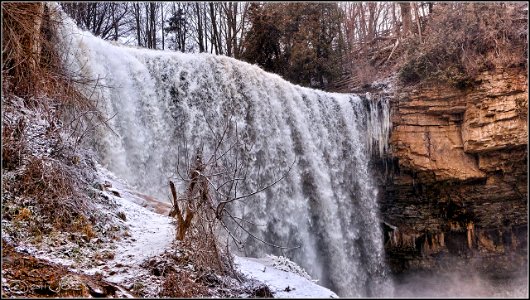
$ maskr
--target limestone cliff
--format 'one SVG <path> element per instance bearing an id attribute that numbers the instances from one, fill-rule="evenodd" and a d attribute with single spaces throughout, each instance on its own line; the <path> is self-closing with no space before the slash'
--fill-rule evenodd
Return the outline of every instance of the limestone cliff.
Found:
<path id="1" fill-rule="evenodd" d="M 479 75 L 472 89 L 461 90 L 436 83 L 424 84 L 420 87 L 398 87 L 393 90 L 391 115 L 393 126 L 390 139 L 390 152 L 386 160 L 377 162 L 379 169 L 386 175 L 381 178 L 381 211 L 385 226 L 385 246 L 391 267 L 395 274 L 408 271 L 449 269 L 454 267 L 475 268 L 486 272 L 494 270 L 498 276 L 508 276 L 527 263 L 527 188 L 528 92 L 526 71 L 518 69 L 506 69 Z"/>

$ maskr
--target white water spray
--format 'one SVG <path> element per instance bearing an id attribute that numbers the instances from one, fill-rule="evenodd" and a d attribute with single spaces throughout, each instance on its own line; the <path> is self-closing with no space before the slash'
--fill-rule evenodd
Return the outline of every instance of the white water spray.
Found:
<path id="1" fill-rule="evenodd" d="M 306 269 L 312 277 L 342 296 L 359 297 L 392 295 L 391 287 L 387 279 L 377 203 L 377 191 L 372 181 L 368 165 L 373 145 L 384 151 L 388 130 L 388 112 L 377 111 L 377 106 L 368 109 L 359 96 L 323 92 L 294 85 L 255 66 L 227 57 L 204 54 L 192 54 L 136 49 L 113 45 L 78 29 L 70 21 L 60 31 L 67 65 L 74 71 L 81 70 L 84 77 L 97 78 L 101 87 L 93 95 L 99 106 L 111 119 L 107 122 L 114 132 L 100 125 L 94 133 L 92 141 L 101 163 L 139 189 L 166 200 L 169 194 L 168 179 L 175 179 L 177 162 L 185 162 L 184 148 L 193 152 L 201 148 L 205 154 L 213 152 L 216 139 L 229 119 L 237 125 L 238 137 L 243 145 L 252 145 L 239 153 L 248 170 L 247 180 L 239 186 L 241 195 L 275 180 L 294 162 L 293 168 L 286 178 L 269 189 L 233 206 L 231 213 L 255 223 L 248 229 L 264 240 L 277 244 L 301 247 L 290 251 L 277 250 L 247 236 L 245 254 L 251 256 L 263 256 L 268 253 L 288 256 Z"/>

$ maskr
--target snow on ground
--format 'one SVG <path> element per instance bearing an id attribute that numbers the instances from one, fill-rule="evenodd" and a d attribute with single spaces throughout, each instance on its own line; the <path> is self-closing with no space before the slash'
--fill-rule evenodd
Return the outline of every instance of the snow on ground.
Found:
<path id="1" fill-rule="evenodd" d="M 253 258 L 235 256 L 235 263 L 239 266 L 239 270 L 245 275 L 250 278 L 255 279 L 268 285 L 275 298 L 339 298 L 336 294 L 330 290 L 315 283 L 308 279 L 296 274 L 282 270 L 273 267 L 273 261 L 270 257 L 257 259 Z"/>
<path id="2" fill-rule="evenodd" d="M 119 239 L 95 239 L 85 242 L 80 246 L 64 238 L 60 244 L 43 244 L 39 246 L 26 243 L 18 245 L 15 249 L 21 252 L 31 254 L 38 258 L 65 266 L 74 272 L 79 272 L 89 275 L 101 274 L 105 280 L 126 287 L 130 290 L 135 284 L 142 283 L 145 293 L 151 297 L 157 296 L 161 279 L 151 275 L 147 269 L 141 266 L 143 262 L 152 257 L 160 255 L 172 247 L 175 239 L 175 226 L 173 218 L 155 212 L 157 204 L 150 203 L 148 197 L 138 193 L 125 182 L 115 176 L 99 164 L 95 163 L 97 171 L 96 186 L 99 185 L 100 193 L 112 205 L 104 206 L 99 203 L 95 205 L 109 217 L 109 224 L 100 224 L 107 233 L 119 232 Z M 121 296 L 126 297 L 133 297 L 122 289 Z"/>
<path id="3" fill-rule="evenodd" d="M 166 250 L 170 248 L 175 238 L 175 228 L 174 219 L 154 212 L 142 206 L 146 200 L 136 193 L 131 191 L 127 184 L 116 177 L 109 171 L 97 164 L 99 182 L 105 184 L 106 188 L 106 195 L 113 198 L 119 206 L 117 210 L 125 215 L 124 221 L 128 228 L 126 238 L 116 242 L 113 248 L 114 254 L 113 259 L 109 260 L 106 265 L 110 267 L 100 266 L 87 272 L 105 271 L 105 269 L 115 270 L 117 268 L 122 268 L 120 272 L 113 274 L 105 279 L 115 283 L 122 283 L 127 279 L 134 278 L 142 268 L 139 266 L 148 258 L 162 254 Z"/>
<path id="4" fill-rule="evenodd" d="M 121 208 L 125 213 L 126 217 L 126 221 L 129 226 L 129 231 L 130 237 L 117 244 L 115 251 L 114 263 L 124 265 L 139 265 L 146 259 L 163 253 L 166 249 L 170 247 L 175 237 L 175 228 L 170 218 L 150 211 L 126 199 L 122 199 L 121 203 Z M 109 278 L 110 282 L 114 280 Z"/>

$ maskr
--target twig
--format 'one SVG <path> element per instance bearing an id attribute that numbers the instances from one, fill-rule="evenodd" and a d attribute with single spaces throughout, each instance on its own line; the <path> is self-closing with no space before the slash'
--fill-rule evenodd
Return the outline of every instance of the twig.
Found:
<path id="1" fill-rule="evenodd" d="M 300 248 L 301 246 L 290 247 L 286 247 L 274 244 L 266 241 L 256 236 L 249 231 L 245 228 L 226 210 L 224 210 L 229 216 L 238 226 L 240 228 L 252 237 L 257 240 L 265 244 L 273 247 L 276 248 L 287 250 L 291 250 Z"/>
<path id="2" fill-rule="evenodd" d="M 242 196 L 236 197 L 227 201 L 223 201 L 227 203 L 228 203 L 245 198 L 252 196 L 265 190 L 273 186 L 277 183 L 285 178 L 290 171 L 294 165 L 294 164 L 296 161 L 296 159 L 295 159 L 289 168 L 287 172 L 284 173 L 284 175 L 272 183 L 260 189 L 248 194 Z"/>

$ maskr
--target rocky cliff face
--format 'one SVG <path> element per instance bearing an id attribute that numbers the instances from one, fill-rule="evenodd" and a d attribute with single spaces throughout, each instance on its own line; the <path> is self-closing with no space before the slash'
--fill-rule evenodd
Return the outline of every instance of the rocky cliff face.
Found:
<path id="1" fill-rule="evenodd" d="M 392 97 L 392 115 L 393 128 L 390 139 L 390 151 L 388 159 L 377 162 L 381 174 L 386 174 L 380 179 L 382 192 L 381 211 L 384 222 L 386 250 L 392 271 L 396 274 L 422 270 L 434 271 L 471 268 L 498 276 L 509 276 L 522 268 L 527 269 L 527 188 L 528 92 L 526 71 L 511 69 L 480 74 L 473 88 L 464 91 L 435 83 L 413 88 L 396 88 Z"/>

